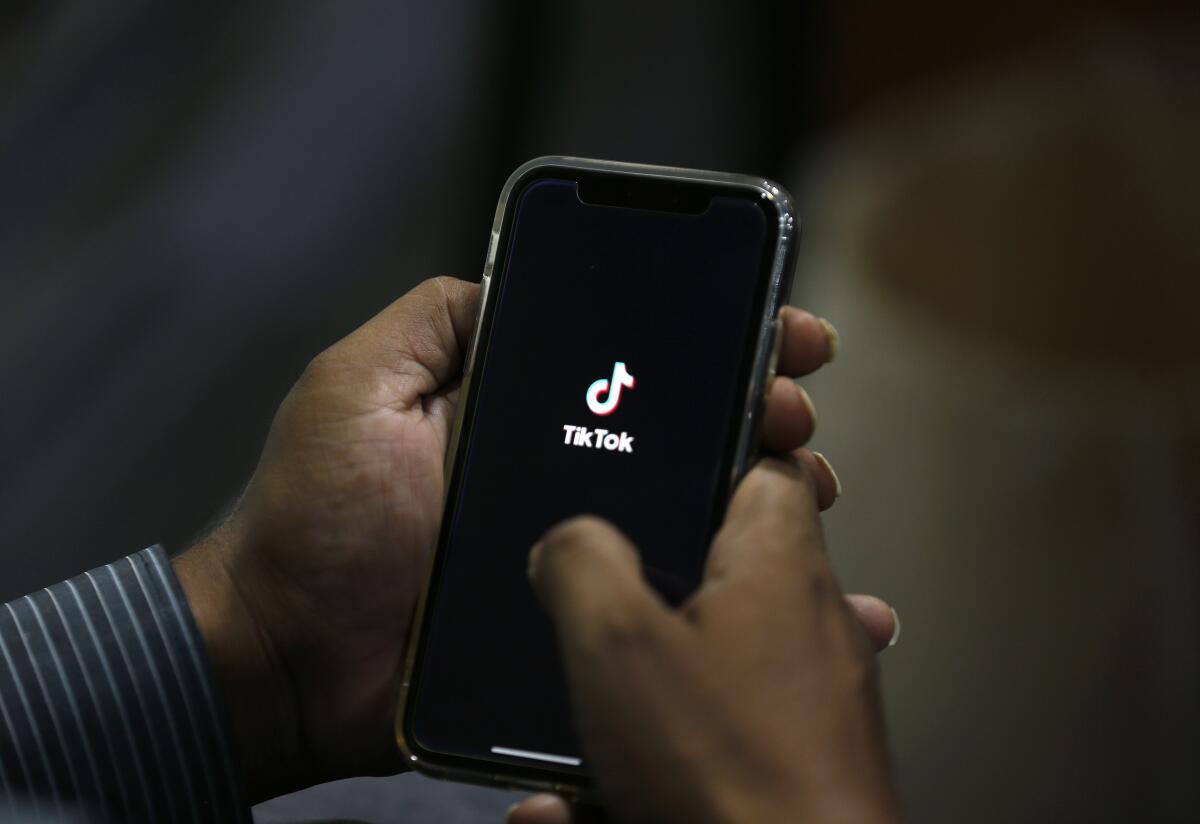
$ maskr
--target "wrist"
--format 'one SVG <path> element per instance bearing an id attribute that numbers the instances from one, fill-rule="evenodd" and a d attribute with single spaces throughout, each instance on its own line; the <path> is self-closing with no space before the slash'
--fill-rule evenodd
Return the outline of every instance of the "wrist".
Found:
<path id="1" fill-rule="evenodd" d="M 246 552 L 244 539 L 235 525 L 229 522 L 171 562 L 185 594 L 209 656 L 226 713 L 231 743 L 242 769 L 251 804 L 305 784 L 299 772 L 300 730 L 296 692 L 270 635 L 260 617 L 262 611 L 254 575 L 246 568 L 252 555 Z"/>

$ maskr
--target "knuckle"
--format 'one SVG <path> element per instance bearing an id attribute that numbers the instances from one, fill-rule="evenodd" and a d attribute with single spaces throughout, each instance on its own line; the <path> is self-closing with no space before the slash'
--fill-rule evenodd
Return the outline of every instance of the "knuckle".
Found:
<path id="1" fill-rule="evenodd" d="M 453 279 L 448 276 L 441 275 L 428 278 L 422 281 L 414 288 L 413 292 L 431 295 L 439 295 L 445 293 Z"/>
<path id="2" fill-rule="evenodd" d="M 415 334 L 419 337 L 424 336 L 433 324 L 432 318 L 436 316 L 439 306 L 443 306 L 447 299 L 447 288 L 441 277 L 425 279 L 404 294 L 394 305 L 400 312 L 396 319 L 403 321 L 405 327 L 403 331 L 407 339 Z"/>
<path id="3" fill-rule="evenodd" d="M 320 384 L 328 376 L 336 370 L 334 363 L 336 359 L 335 346 L 326 349 L 311 358 L 301 374 L 300 382 L 306 384 Z"/>
<path id="4" fill-rule="evenodd" d="M 809 604 L 822 609 L 828 608 L 830 604 L 841 599 L 839 588 L 831 573 L 826 570 L 816 570 L 814 571 L 805 571 L 802 576 L 802 584 L 804 595 Z"/>
<path id="5" fill-rule="evenodd" d="M 448 275 L 440 275 L 423 280 L 412 292 L 418 294 L 425 298 L 440 302 L 449 301 L 452 296 L 459 292 L 467 285 L 464 281 Z"/>

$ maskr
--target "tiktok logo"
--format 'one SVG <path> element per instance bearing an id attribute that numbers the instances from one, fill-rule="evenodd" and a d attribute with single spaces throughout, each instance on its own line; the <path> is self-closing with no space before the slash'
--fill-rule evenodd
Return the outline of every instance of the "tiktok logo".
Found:
<path id="1" fill-rule="evenodd" d="M 622 390 L 626 388 L 631 389 L 635 386 L 635 379 L 627 370 L 624 362 L 616 361 L 611 379 L 599 379 L 591 384 L 586 393 L 586 402 L 591 412 L 598 416 L 607 416 L 616 410 L 620 402 Z M 612 432 L 606 429 L 575 425 L 563 425 L 564 445 L 621 453 L 632 453 L 634 438 L 626 432 Z"/>
<path id="2" fill-rule="evenodd" d="M 616 410 L 620 401 L 622 388 L 634 389 L 635 379 L 627 370 L 624 362 L 617 361 L 614 365 L 611 381 L 607 379 L 599 379 L 592 383 L 586 393 L 586 400 L 590 411 L 599 416 L 607 416 Z M 606 395 L 604 401 L 600 400 L 600 395 Z"/>

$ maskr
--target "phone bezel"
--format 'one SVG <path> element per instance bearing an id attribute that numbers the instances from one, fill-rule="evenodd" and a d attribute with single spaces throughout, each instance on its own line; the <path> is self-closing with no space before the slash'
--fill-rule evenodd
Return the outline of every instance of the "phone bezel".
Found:
<path id="1" fill-rule="evenodd" d="M 481 281 L 480 306 L 464 362 L 458 405 L 446 459 L 446 502 L 437 544 L 426 565 L 407 650 L 395 724 L 396 741 L 409 767 L 436 777 L 487 785 L 551 791 L 575 797 L 586 796 L 591 785 L 586 777 L 549 768 L 452 755 L 426 750 L 409 733 L 410 691 L 417 675 L 426 629 L 424 618 L 432 598 L 450 519 L 448 509 L 461 479 L 463 454 L 458 450 L 474 407 L 473 381 L 494 317 L 510 230 L 520 195 L 533 181 L 549 178 L 603 181 L 606 185 L 617 180 L 694 192 L 698 187 L 714 194 L 735 194 L 752 197 L 777 221 L 774 241 L 764 252 L 757 298 L 761 307 L 755 335 L 749 339 L 743 361 L 750 359 L 750 371 L 738 377 L 747 383 L 731 450 L 722 459 L 728 478 L 723 505 L 754 456 L 764 388 L 772 375 L 777 313 L 790 288 L 799 228 L 788 194 L 774 182 L 763 178 L 697 170 L 556 156 L 533 159 L 514 171 L 501 191 Z M 722 505 L 715 514 L 714 530 L 724 514 Z"/>

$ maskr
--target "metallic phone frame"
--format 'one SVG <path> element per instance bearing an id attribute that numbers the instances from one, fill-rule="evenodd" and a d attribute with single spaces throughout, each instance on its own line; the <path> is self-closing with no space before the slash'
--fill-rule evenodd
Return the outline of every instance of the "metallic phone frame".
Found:
<path id="1" fill-rule="evenodd" d="M 473 389 L 475 360 L 483 329 L 491 323 L 498 291 L 491 288 L 497 253 L 515 207 L 515 196 L 528 180 L 556 169 L 618 175 L 672 182 L 709 184 L 753 194 L 774 206 L 779 225 L 754 349 L 752 369 L 741 413 L 731 469 L 730 494 L 756 455 L 758 431 L 766 390 L 774 376 L 779 347 L 777 313 L 790 290 L 800 225 L 786 190 L 766 178 L 699 170 L 549 155 L 525 162 L 510 175 L 500 194 L 481 280 L 479 309 L 464 360 L 458 402 L 445 463 L 446 502 L 454 477 L 457 454 L 469 398 Z M 397 744 L 408 766 L 432 777 L 490 786 L 554 792 L 574 798 L 585 798 L 591 793 L 588 784 L 575 782 L 565 773 L 560 779 L 532 777 L 482 766 L 478 769 L 440 763 L 418 756 L 408 744 L 404 730 L 409 693 L 422 635 L 423 624 L 444 524 L 440 524 L 438 543 L 428 556 L 406 651 L 394 729 Z M 552 772 L 530 768 L 531 772 Z"/>

